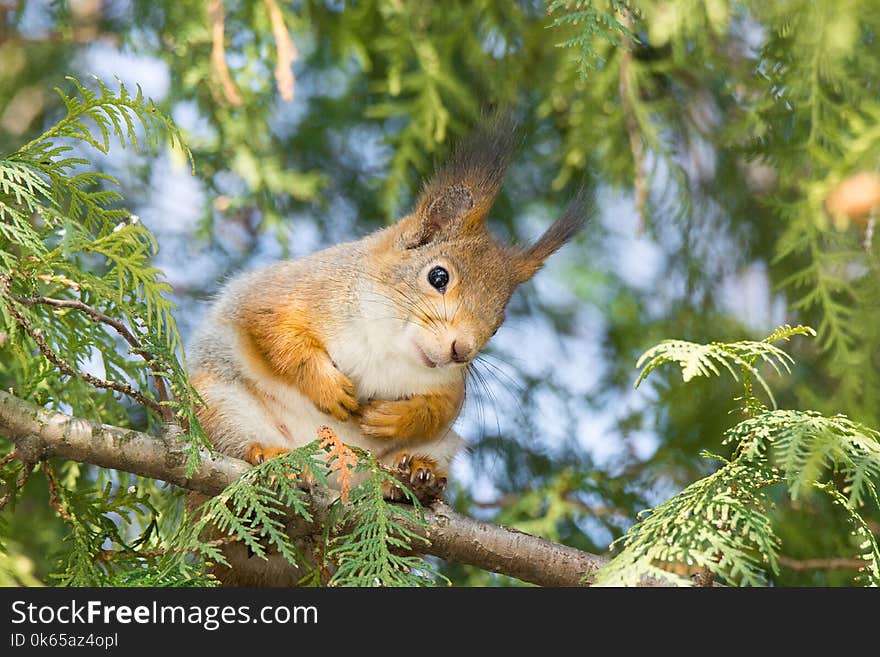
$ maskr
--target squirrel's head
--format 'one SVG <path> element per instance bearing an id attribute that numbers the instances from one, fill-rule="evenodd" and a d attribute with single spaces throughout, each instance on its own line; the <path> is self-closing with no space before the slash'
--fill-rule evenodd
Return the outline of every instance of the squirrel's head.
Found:
<path id="1" fill-rule="evenodd" d="M 585 213 L 583 194 L 579 193 L 553 225 L 532 245 L 522 248 L 500 243 L 491 234 L 486 224 L 487 215 L 500 188 L 513 148 L 515 127 L 508 118 L 497 118 L 480 127 L 474 135 L 455 150 L 448 163 L 428 181 L 414 211 L 383 233 L 382 245 L 377 254 L 378 278 L 385 295 L 392 295 L 395 308 L 405 316 L 412 345 L 412 356 L 429 368 L 465 365 L 475 357 L 503 322 L 507 305 L 516 287 L 533 276 L 548 257 L 572 237 L 583 226 Z"/>

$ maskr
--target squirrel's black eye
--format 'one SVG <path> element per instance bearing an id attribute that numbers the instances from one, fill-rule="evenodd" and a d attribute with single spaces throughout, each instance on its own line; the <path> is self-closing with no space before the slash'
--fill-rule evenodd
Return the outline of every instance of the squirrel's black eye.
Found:
<path id="1" fill-rule="evenodd" d="M 436 290 L 443 292 L 448 284 L 450 279 L 450 276 L 448 271 L 442 267 L 438 266 L 431 269 L 428 274 L 428 281 Z"/>

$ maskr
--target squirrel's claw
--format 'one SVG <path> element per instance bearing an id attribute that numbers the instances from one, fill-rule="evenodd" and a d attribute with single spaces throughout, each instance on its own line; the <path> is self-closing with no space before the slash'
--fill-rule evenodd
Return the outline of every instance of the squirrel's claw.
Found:
<path id="1" fill-rule="evenodd" d="M 283 447 L 267 446 L 258 442 L 250 442 L 247 446 L 244 453 L 244 460 L 252 465 L 258 465 L 269 459 L 277 457 L 290 451 L 288 448 Z"/>
<path id="2" fill-rule="evenodd" d="M 431 457 L 420 455 L 412 455 L 407 452 L 401 452 L 396 458 L 394 463 L 395 475 L 416 497 L 422 504 L 429 504 L 442 497 L 447 484 L 447 474 L 439 469 L 436 462 Z M 385 492 L 385 497 L 392 501 L 404 501 L 405 495 L 400 487 L 389 485 Z"/>

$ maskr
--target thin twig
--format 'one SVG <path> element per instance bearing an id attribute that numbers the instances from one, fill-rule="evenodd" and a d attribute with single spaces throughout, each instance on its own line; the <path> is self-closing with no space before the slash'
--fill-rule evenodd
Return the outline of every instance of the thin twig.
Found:
<path id="1" fill-rule="evenodd" d="M 853 569 L 857 570 L 865 567 L 866 563 L 864 560 L 856 558 L 822 558 L 806 559 L 800 560 L 784 556 L 780 556 L 778 560 L 779 564 L 789 569 L 798 571 L 811 570 L 844 569 Z"/>
<path id="2" fill-rule="evenodd" d="M 278 90 L 282 98 L 288 102 L 293 102 L 295 82 L 291 64 L 298 58 L 298 52 L 291 38 L 284 21 L 283 15 L 276 0 L 264 0 L 269 16 L 276 45 L 277 59 L 275 70 L 275 76 Z"/>
<path id="3" fill-rule="evenodd" d="M 634 166 L 634 184 L 636 195 L 635 202 L 639 221 L 638 233 L 643 234 L 646 227 L 646 208 L 648 196 L 648 184 L 645 169 L 645 155 L 638 122 L 632 102 L 633 93 L 630 69 L 632 61 L 632 44 L 627 38 L 623 37 L 619 75 L 619 93 L 624 121 L 628 135 Z M 631 16 L 627 13 L 625 19 L 628 28 L 632 28 L 633 24 Z"/>
<path id="4" fill-rule="evenodd" d="M 34 468 L 34 464 L 27 462 L 20 457 L 17 450 L 13 449 L 10 453 L 3 457 L 0 461 L 0 466 L 4 465 L 16 458 L 22 460 L 23 468 L 16 480 L 15 485 L 11 487 L 9 491 L 0 497 L 0 511 L 2 511 L 11 499 L 16 491 L 21 489 L 27 482 Z"/>
<path id="5" fill-rule="evenodd" d="M 241 107 L 243 100 L 232 78 L 226 61 L 224 39 L 225 41 L 224 12 L 222 0 L 208 0 L 208 12 L 211 23 L 212 40 L 211 63 L 214 71 L 221 83 L 226 100 L 232 105 Z"/>
<path id="6" fill-rule="evenodd" d="M 9 303 L 5 305 L 16 321 L 35 343 L 42 354 L 64 374 L 82 379 L 94 386 L 99 388 L 112 390 L 129 396 L 139 403 L 164 416 L 164 407 L 156 401 L 147 397 L 135 389 L 129 383 L 121 383 L 102 379 L 86 372 L 79 371 L 72 367 L 49 347 L 41 331 L 33 327 L 30 321 L 16 309 L 14 303 Z M 0 275 L 0 291 L 8 294 L 9 278 L 5 275 Z"/>
<path id="7" fill-rule="evenodd" d="M 72 517 L 68 511 L 64 508 L 59 499 L 58 490 L 59 492 L 59 485 L 54 475 L 54 471 L 47 461 L 43 461 L 42 467 L 48 483 L 49 493 L 49 504 L 54 508 L 61 518 L 67 522 L 72 522 Z"/>
<path id="8" fill-rule="evenodd" d="M 67 308 L 77 310 L 87 315 L 96 321 L 111 326 L 126 340 L 132 348 L 132 352 L 140 356 L 149 363 L 159 360 L 156 356 L 144 348 L 142 344 L 125 324 L 93 308 L 78 300 L 64 300 L 41 296 L 39 297 L 14 297 L 15 301 L 27 306 L 46 305 L 58 308 Z M 164 378 L 159 375 L 154 375 L 153 378 L 160 404 L 171 400 Z M 173 410 L 167 405 L 161 405 L 161 414 L 164 420 L 169 423 L 174 421 Z"/>
<path id="9" fill-rule="evenodd" d="M 8 463 L 13 459 L 17 458 L 17 453 L 14 448 L 12 451 L 3 457 L 0 461 L 0 467 Z"/>

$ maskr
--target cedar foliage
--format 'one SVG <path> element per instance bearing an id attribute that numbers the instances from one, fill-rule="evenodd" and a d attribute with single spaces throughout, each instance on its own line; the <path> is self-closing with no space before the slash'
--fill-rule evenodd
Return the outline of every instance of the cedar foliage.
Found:
<path id="1" fill-rule="evenodd" d="M 813 411 L 770 410 L 753 397 L 749 377 L 758 377 L 753 364 L 759 358 L 777 368 L 785 360 L 770 342 L 815 332 L 804 327 L 783 326 L 761 342 L 704 345 L 669 340 L 645 353 L 640 361 L 646 363 L 635 385 L 663 363 L 678 362 L 685 383 L 696 376 L 711 376 L 719 373 L 713 361 L 720 363 L 736 376 L 727 359 L 737 362 L 746 384 L 741 399 L 747 419 L 727 430 L 722 443 L 734 447 L 731 460 L 705 451 L 704 457 L 722 463 L 716 471 L 692 484 L 673 498 L 642 514 L 637 523 L 617 542 L 623 549 L 597 575 L 594 584 L 610 586 L 636 586 L 644 576 L 689 586 L 692 580 L 666 571 L 679 564 L 708 571 L 725 583 L 753 586 L 767 584 L 770 572 L 779 572 L 778 556 L 783 543 L 774 530 L 771 509 L 775 504 L 771 491 L 775 486 L 793 501 L 817 491 L 825 493 L 844 513 L 858 539 L 856 557 L 863 561 L 856 582 L 880 587 L 880 549 L 862 514 L 867 505 L 880 505 L 876 490 L 880 479 L 880 433 L 840 415 L 825 417 Z"/>
<path id="2" fill-rule="evenodd" d="M 436 160 L 475 123 L 486 105 L 512 105 L 524 128 L 520 152 L 492 216 L 498 230 L 526 240 L 569 190 L 583 182 L 598 204 L 590 235 L 558 257 L 562 295 L 545 299 L 530 290 L 514 300 L 500 337 L 527 321 L 559 336 L 572 355 L 596 345 L 579 381 L 557 384 L 551 362 L 540 368 L 516 351 L 493 345 L 472 372 L 477 431 L 469 432 L 468 467 L 481 481 L 479 500 L 468 486 L 450 491 L 456 508 L 598 553 L 624 535 L 609 581 L 630 581 L 642 566 L 668 574 L 669 563 L 700 562 L 724 582 L 823 585 L 873 581 L 879 511 L 873 495 L 880 386 L 880 274 L 873 216 L 830 214 L 826 201 L 842 183 L 879 168 L 878 0 L 611 1 L 335 2 L 308 0 L 280 7 L 299 52 L 294 105 L 280 103 L 273 70 L 279 57 L 265 4 L 225 1 L 225 55 L 242 104 L 230 105 L 211 63 L 211 29 L 203 1 L 111 2 L 98 14 L 82 15 L 74 2 L 0 10 L 0 193 L 0 384 L 19 396 L 110 423 L 157 431 L 173 415 L 193 450 L 203 443 L 179 346 L 193 303 L 216 288 L 168 290 L 155 251 L 172 249 L 122 206 L 114 178 L 130 208 L 148 205 L 152 177 L 166 162 L 191 162 L 206 198 L 199 225 L 184 238 L 222 263 L 218 277 L 247 266 L 254 250 L 268 242 L 296 246 L 300 228 L 328 243 L 360 234 L 404 213 Z M 203 583 L 211 546 L 183 551 L 181 497 L 156 482 L 70 463 L 52 463 L 56 493 L 39 470 L 21 490 L 21 464 L 4 459 L 0 497 L 16 492 L 0 516 L 0 582 L 76 581 L 100 583 Z M 768 348 L 745 305 L 733 309 L 720 300 L 721 284 L 740 270 L 764 272 L 774 300 L 787 310 L 774 321 L 815 326 L 817 338 Z M 109 51 L 164 66 L 168 85 L 155 105 L 127 84 L 74 83 Z M 648 562 L 629 549 L 664 534 L 665 513 L 707 501 L 710 512 Z M 349 545 L 351 583 L 368 583 L 372 572 L 398 576 L 377 542 L 370 556 Z M 706 544 L 732 504 L 758 542 L 742 543 L 729 533 L 714 535 L 734 556 L 722 560 Z M 634 280 L 625 249 L 647 246 L 662 256 L 649 286 Z M 858 555 L 866 569 L 791 570 L 784 560 Z M 507 579 L 449 563 L 439 568 L 455 584 L 516 584 Z M 586 447 L 582 428 L 596 419 L 618 451 L 604 460 Z M 630 390 L 635 360 L 650 346 L 651 377 L 634 402 Z M 369 490 L 363 488 L 364 516 L 393 527 Z M 673 380 L 670 363 L 683 363 L 686 387 Z M 702 459 L 703 450 L 716 453 L 723 436 L 730 453 Z M 137 346 L 95 313 L 115 321 L 135 339 Z M 738 472 L 746 482 L 732 494 L 726 487 Z M 245 235 L 242 250 L 230 245 L 229 233 Z M 179 133 L 166 116 L 184 117 Z M 635 202 L 608 206 L 609 195 Z M 414 578 L 430 570 L 410 562 Z"/>

